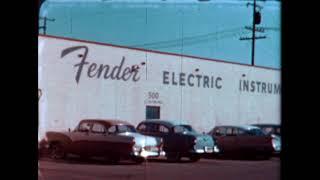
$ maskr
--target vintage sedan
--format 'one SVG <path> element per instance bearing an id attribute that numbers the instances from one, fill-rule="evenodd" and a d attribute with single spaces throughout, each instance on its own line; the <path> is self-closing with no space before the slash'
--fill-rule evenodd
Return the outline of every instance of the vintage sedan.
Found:
<path id="1" fill-rule="evenodd" d="M 271 136 L 272 138 L 272 144 L 274 149 L 274 153 L 275 155 L 279 155 L 281 151 L 281 126 L 278 124 L 253 124 L 253 126 L 257 126 L 258 127 L 267 135 Z"/>
<path id="2" fill-rule="evenodd" d="M 162 138 L 163 140 L 163 149 L 165 152 L 167 160 L 174 162 L 180 161 L 181 157 L 187 157 L 193 162 L 197 161 L 202 157 L 199 155 L 209 153 L 218 152 L 218 148 L 215 145 L 214 141 L 210 136 L 197 133 L 189 124 L 179 123 L 179 121 L 152 120 L 151 120 L 147 120 L 139 123 L 136 129 L 141 133 L 145 135 Z"/>
<path id="3" fill-rule="evenodd" d="M 100 156 L 104 157 L 111 162 L 116 163 L 121 159 L 131 159 L 138 163 L 142 162 L 147 158 L 153 156 L 157 157 L 161 155 L 164 155 L 162 149 L 162 139 L 143 135 L 136 132 L 134 126 L 124 121 L 116 120 L 94 119 L 87 119 L 81 121 L 74 131 L 60 132 L 47 132 L 44 141 L 46 142 L 46 146 L 50 151 L 50 156 L 55 159 L 60 159 L 65 157 L 69 154 L 74 154 L 86 158 Z"/>
<path id="4" fill-rule="evenodd" d="M 270 136 L 264 134 L 261 129 L 255 126 L 244 125 L 242 126 L 217 126 L 211 130 L 208 134 L 212 136 L 216 141 L 220 150 L 220 154 L 230 156 L 228 155 L 235 156 L 248 156 L 261 157 L 264 159 L 269 159 L 271 156 L 273 151 L 272 140 Z"/>

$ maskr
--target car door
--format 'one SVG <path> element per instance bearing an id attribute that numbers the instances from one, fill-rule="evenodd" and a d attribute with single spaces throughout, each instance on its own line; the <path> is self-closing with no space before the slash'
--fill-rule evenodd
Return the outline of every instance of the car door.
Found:
<path id="1" fill-rule="evenodd" d="M 235 139 L 233 150 L 240 153 L 246 150 L 247 146 L 246 138 L 245 133 L 245 131 L 244 130 L 240 128 L 234 127 L 233 129 L 234 141 Z"/>
<path id="2" fill-rule="evenodd" d="M 168 134 L 170 135 L 170 139 L 169 141 L 172 145 L 172 151 L 177 152 L 187 152 L 194 149 L 195 142 L 194 139 L 197 138 L 192 135 L 185 134 L 186 129 L 184 128 L 186 127 L 180 126 L 179 125 L 171 128 L 172 129 L 172 133 Z"/>
<path id="3" fill-rule="evenodd" d="M 172 143 L 170 142 L 172 141 L 170 137 L 170 128 L 163 125 L 160 125 L 156 123 L 143 123 L 139 125 L 138 125 L 137 129 L 140 133 L 144 135 L 151 136 L 155 137 L 162 138 L 163 142 L 163 150 L 166 151 L 170 149 Z"/>
<path id="4" fill-rule="evenodd" d="M 225 147 L 224 140 L 225 140 L 226 132 L 226 128 L 222 127 L 217 127 L 215 128 L 214 128 L 211 135 L 215 140 L 218 146 L 221 151 L 224 151 Z"/>
<path id="5" fill-rule="evenodd" d="M 91 132 L 89 134 L 88 141 L 89 141 L 88 143 L 90 147 L 90 155 L 95 155 L 99 156 L 104 154 L 108 151 L 109 143 L 108 139 L 109 139 L 106 128 L 103 124 L 96 122 L 92 124 Z"/>
<path id="6" fill-rule="evenodd" d="M 173 133 L 172 133 L 170 128 L 164 125 L 158 125 L 158 128 L 156 133 L 155 131 L 156 136 L 160 138 L 162 138 L 163 142 L 163 150 L 166 151 L 173 151 L 175 146 L 175 139 L 173 135 Z"/>
<path id="7" fill-rule="evenodd" d="M 221 138 L 222 140 L 221 142 L 222 146 L 222 150 L 227 153 L 234 152 L 237 150 L 236 139 L 236 137 L 234 133 L 233 132 L 233 128 L 231 127 L 226 127 L 225 130 L 225 136 L 224 134 Z"/>
<path id="8" fill-rule="evenodd" d="M 132 146 L 134 145 L 134 137 L 130 136 L 119 135 L 119 126 L 117 125 L 113 125 L 109 127 L 108 126 L 107 134 L 105 138 L 106 143 L 105 144 L 105 149 L 107 149 L 107 151 L 113 154 L 117 154 L 128 155 L 130 154 L 132 150 Z"/>
<path id="9" fill-rule="evenodd" d="M 92 125 L 92 122 L 80 122 L 79 126 L 76 129 L 70 136 L 72 140 L 72 142 L 68 148 L 71 153 L 80 155 L 84 155 L 88 154 L 90 149 L 90 145 L 88 140 Z"/>

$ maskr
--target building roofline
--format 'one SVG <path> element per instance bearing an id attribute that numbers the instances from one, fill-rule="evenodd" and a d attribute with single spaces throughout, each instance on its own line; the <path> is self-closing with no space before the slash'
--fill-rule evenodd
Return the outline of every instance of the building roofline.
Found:
<path id="1" fill-rule="evenodd" d="M 160 54 L 176 56 L 181 57 L 191 58 L 196 60 L 200 60 L 216 62 L 220 63 L 231 64 L 237 65 L 263 69 L 277 71 L 281 71 L 281 69 L 280 68 L 276 68 L 260 66 L 253 66 L 249 64 L 239 63 L 230 61 L 214 59 L 188 55 L 182 54 L 172 53 L 154 50 L 139 48 L 113 44 L 107 43 L 98 42 L 86 40 L 77 39 L 73 38 L 58 36 L 48 35 L 40 34 L 40 32 L 38 36 L 43 37 L 58 39 L 62 39 L 65 40 L 78 42 L 87 43 L 105 46 L 120 48 L 124 48 L 127 49 L 140 51 L 153 53 Z"/>

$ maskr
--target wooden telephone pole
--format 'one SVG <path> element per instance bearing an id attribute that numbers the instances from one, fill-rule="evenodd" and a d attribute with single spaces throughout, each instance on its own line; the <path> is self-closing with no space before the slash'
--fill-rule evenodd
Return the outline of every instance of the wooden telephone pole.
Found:
<path id="1" fill-rule="evenodd" d="M 266 38 L 266 36 L 262 36 L 256 37 L 255 33 L 256 31 L 256 24 L 260 24 L 261 22 L 261 16 L 260 12 L 256 10 L 257 4 L 256 5 L 256 0 L 254 0 L 254 3 L 247 3 L 247 6 L 252 5 L 253 5 L 253 12 L 252 29 L 252 37 L 240 37 L 240 40 L 252 40 L 251 57 L 251 65 L 254 66 L 255 64 L 255 40 L 258 39 L 262 39 Z M 246 29 L 251 29 L 250 27 L 246 27 Z M 261 8 L 259 5 L 258 7 L 261 9 Z"/>
<path id="2" fill-rule="evenodd" d="M 43 34 L 46 35 L 47 24 L 47 20 L 48 21 L 54 22 L 55 20 L 56 19 L 52 19 L 45 17 L 40 17 L 40 19 L 44 21 L 44 22 L 43 26 L 39 26 L 39 29 L 43 29 Z"/>

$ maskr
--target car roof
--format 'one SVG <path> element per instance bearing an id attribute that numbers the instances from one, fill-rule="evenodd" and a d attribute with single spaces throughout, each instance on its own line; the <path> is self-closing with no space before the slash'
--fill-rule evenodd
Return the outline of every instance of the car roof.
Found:
<path id="1" fill-rule="evenodd" d="M 281 125 L 279 124 L 252 124 L 252 126 L 263 127 L 281 127 Z"/>
<path id="2" fill-rule="evenodd" d="M 221 125 L 214 127 L 217 128 L 222 128 L 220 127 L 227 128 L 240 128 L 245 130 L 258 129 L 259 129 L 259 127 L 250 125 Z"/>
<path id="3" fill-rule="evenodd" d="M 122 120 L 110 119 L 84 119 L 80 121 L 83 122 L 90 122 L 101 123 L 107 126 L 118 125 L 131 125 L 131 126 L 133 125 L 127 122 Z"/>
<path id="4" fill-rule="evenodd" d="M 167 120 L 151 119 L 147 119 L 149 120 L 145 120 L 140 123 L 154 123 L 164 125 L 170 127 L 172 127 L 178 125 L 190 125 L 181 120 Z"/>

